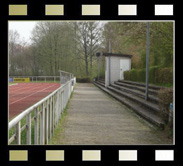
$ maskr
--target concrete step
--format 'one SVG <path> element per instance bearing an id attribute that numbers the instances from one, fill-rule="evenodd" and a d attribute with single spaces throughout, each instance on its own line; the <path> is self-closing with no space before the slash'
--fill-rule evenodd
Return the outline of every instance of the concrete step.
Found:
<path id="1" fill-rule="evenodd" d="M 122 85 L 111 84 L 111 86 L 121 91 L 133 94 L 134 95 L 142 98 L 145 99 L 145 92 L 140 91 L 135 89 L 132 89 L 128 87 L 120 86 Z M 148 95 L 149 102 L 150 101 L 154 103 L 157 104 L 159 103 L 159 99 L 155 96 L 151 95 Z"/>
<path id="2" fill-rule="evenodd" d="M 113 83 L 124 87 L 126 87 L 132 89 L 138 90 L 144 93 L 145 93 L 146 89 L 146 88 L 141 86 L 130 84 L 124 83 L 120 81 L 116 81 Z M 148 93 L 152 95 L 157 96 L 158 92 L 158 90 L 150 89 L 149 88 Z"/>
<path id="3" fill-rule="evenodd" d="M 95 84 L 99 84 L 101 86 L 105 87 L 105 84 L 99 81 L 96 81 Z"/>
<path id="4" fill-rule="evenodd" d="M 105 84 L 105 80 L 99 80 L 96 82 L 100 82 L 104 84 Z"/>
<path id="5" fill-rule="evenodd" d="M 120 95 L 122 95 L 122 96 L 127 98 L 139 104 L 143 107 L 150 110 L 156 114 L 157 114 L 161 111 L 160 110 L 158 105 L 151 102 L 147 101 L 146 100 L 139 97 L 135 96 L 132 94 L 125 92 L 120 91 L 110 86 L 107 88 L 114 92 Z"/>
<path id="6" fill-rule="evenodd" d="M 132 100 L 129 100 L 127 97 L 123 96 L 120 95 L 116 93 L 111 90 L 104 87 L 98 84 L 94 83 L 94 84 L 107 93 L 112 96 L 119 101 L 136 112 L 139 115 L 154 125 L 155 125 L 162 129 L 164 128 L 164 123 L 160 117 L 152 111 L 148 109 L 146 109 L 140 105 L 136 102 Z"/>
<path id="7" fill-rule="evenodd" d="M 119 80 L 119 82 L 121 82 L 125 84 L 129 84 L 138 86 L 142 87 L 146 87 L 146 84 L 145 83 L 141 83 L 132 81 L 123 80 Z M 165 87 L 156 86 L 151 84 L 150 83 L 148 87 L 150 88 L 148 89 L 159 90 Z"/>

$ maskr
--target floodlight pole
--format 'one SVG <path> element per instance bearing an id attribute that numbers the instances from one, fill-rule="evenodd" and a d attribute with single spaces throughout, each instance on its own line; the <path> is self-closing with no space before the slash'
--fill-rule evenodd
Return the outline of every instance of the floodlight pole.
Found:
<path id="1" fill-rule="evenodd" d="M 146 90 L 145 94 L 146 92 L 145 96 L 145 100 L 148 100 L 148 83 L 149 79 L 148 81 L 149 77 L 149 22 L 147 22 L 147 42 L 146 57 Z"/>
<path id="2" fill-rule="evenodd" d="M 98 82 L 100 77 L 99 74 L 100 74 L 99 69 L 100 71 L 99 61 L 100 55 L 98 58 Z"/>
<path id="3" fill-rule="evenodd" d="M 111 56 L 109 56 L 109 86 L 111 83 Z M 109 48 L 108 52 L 111 53 L 112 53 L 111 46 L 111 39 L 109 39 Z"/>

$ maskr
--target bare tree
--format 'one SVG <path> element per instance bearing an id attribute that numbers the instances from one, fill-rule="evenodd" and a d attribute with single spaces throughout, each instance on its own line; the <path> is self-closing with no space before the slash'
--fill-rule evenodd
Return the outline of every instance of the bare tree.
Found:
<path id="1" fill-rule="evenodd" d="M 100 43 L 101 39 L 101 31 L 102 29 L 99 22 L 78 22 L 77 24 L 78 32 L 78 36 L 77 38 L 80 51 L 80 53 L 79 57 L 84 60 L 85 64 L 86 75 L 89 76 L 89 65 L 90 63 L 90 68 L 92 71 L 93 63 L 93 58 L 95 54 L 95 53 L 99 48 Z M 84 57 L 82 56 L 83 54 L 84 56 Z"/>

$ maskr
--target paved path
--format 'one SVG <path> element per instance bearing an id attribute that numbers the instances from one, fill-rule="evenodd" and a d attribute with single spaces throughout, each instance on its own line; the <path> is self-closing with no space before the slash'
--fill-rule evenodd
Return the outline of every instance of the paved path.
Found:
<path id="1" fill-rule="evenodd" d="M 80 84 L 78 83 L 75 88 L 74 93 L 70 102 L 67 114 L 64 118 L 60 131 L 55 132 L 55 135 L 53 139 L 53 144 L 75 145 L 122 145 L 126 144 L 128 145 L 151 144 L 172 144 L 172 142 L 160 131 L 155 130 L 151 128 L 131 110 L 108 95 L 92 84 Z"/>

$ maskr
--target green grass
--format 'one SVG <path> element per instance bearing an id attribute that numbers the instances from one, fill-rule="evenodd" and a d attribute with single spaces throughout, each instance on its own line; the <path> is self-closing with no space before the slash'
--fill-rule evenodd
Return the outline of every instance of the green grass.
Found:
<path id="1" fill-rule="evenodd" d="M 59 121 L 57 126 L 54 131 L 54 134 L 51 140 L 50 140 L 49 144 L 55 144 L 56 141 L 57 143 L 57 139 L 60 138 L 60 133 L 62 133 L 63 129 L 63 125 L 65 118 L 66 117 L 68 108 L 70 104 L 70 99 L 72 98 L 73 94 L 73 92 L 72 92 L 69 100 L 63 112 L 60 120 Z"/>
<path id="2" fill-rule="evenodd" d="M 164 87 L 168 87 L 172 88 L 173 86 L 173 84 L 168 83 L 166 84 L 156 84 L 154 85 Z"/>
<path id="3" fill-rule="evenodd" d="M 34 144 L 34 126 L 35 122 L 33 120 L 31 123 L 31 144 Z M 25 130 L 21 132 L 21 144 L 24 144 L 22 145 L 26 144 L 26 129 L 23 129 Z M 12 135 L 13 136 L 14 133 L 15 135 L 15 128 L 12 128 L 9 132 L 9 137 L 10 139 Z M 21 127 L 23 127 L 26 123 L 26 117 L 24 117 L 21 121 Z M 32 119 L 34 116 L 35 111 L 32 111 L 31 116 Z M 15 145 L 15 141 L 14 140 L 11 144 L 11 145 Z"/>

